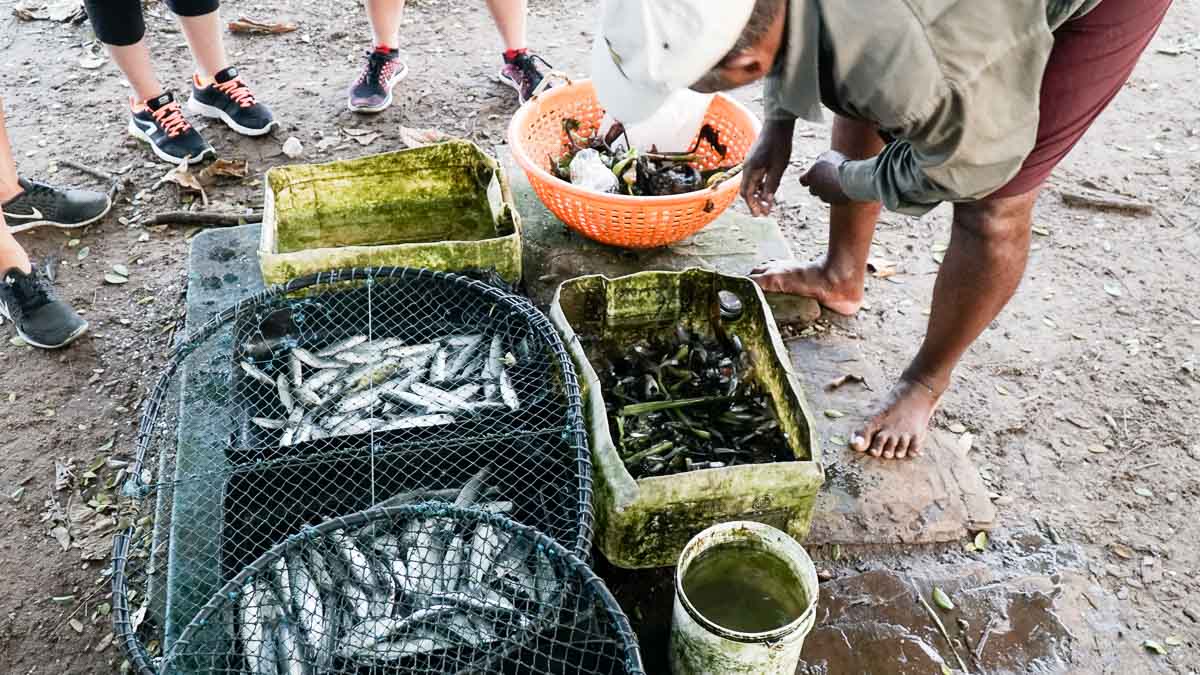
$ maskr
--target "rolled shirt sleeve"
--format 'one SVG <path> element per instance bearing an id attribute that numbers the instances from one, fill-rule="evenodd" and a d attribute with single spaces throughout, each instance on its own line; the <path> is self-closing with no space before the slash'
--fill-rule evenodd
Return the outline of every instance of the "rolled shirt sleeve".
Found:
<path id="1" fill-rule="evenodd" d="M 1003 186 L 1016 175 L 1037 139 L 1039 77 L 1018 85 L 1004 78 L 989 77 L 971 82 L 964 92 L 952 84 L 937 105 L 917 119 L 888 131 L 900 140 L 891 141 L 874 159 L 844 162 L 839 171 L 844 192 L 855 201 L 879 201 L 890 210 L 914 216 L 923 215 L 941 202 L 981 199 Z"/>
<path id="2" fill-rule="evenodd" d="M 919 217 L 944 201 L 978 200 L 1002 187 L 1017 174 L 1036 142 L 1042 76 L 1054 40 L 1037 7 L 1024 7 L 1022 3 L 990 3 L 985 6 L 960 2 L 934 22 L 923 16 L 914 26 L 907 41 L 901 36 L 882 46 L 852 31 L 852 15 L 844 17 L 843 33 L 834 35 L 834 45 L 844 44 L 848 64 L 838 91 L 849 108 L 874 121 L 894 139 L 875 158 L 845 162 L 839 169 L 843 190 L 853 200 L 882 202 L 887 209 Z M 896 62 L 913 64 L 910 69 L 896 69 Z"/>

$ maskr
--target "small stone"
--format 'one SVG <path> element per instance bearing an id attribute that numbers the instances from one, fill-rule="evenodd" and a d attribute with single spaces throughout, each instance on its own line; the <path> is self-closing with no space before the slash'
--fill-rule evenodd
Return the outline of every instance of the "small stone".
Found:
<path id="1" fill-rule="evenodd" d="M 951 424 L 948 428 L 949 431 L 956 434 L 961 434 L 967 431 L 966 426 L 961 423 L 956 422 L 956 423 Z"/>
<path id="2" fill-rule="evenodd" d="M 834 578 L 831 571 L 827 569 L 818 570 L 817 576 L 819 581 L 824 582 L 832 580 Z"/>
<path id="3" fill-rule="evenodd" d="M 1117 598 L 1122 601 L 1128 600 L 1130 593 L 1128 588 L 1124 586 L 1118 590 L 1117 594 Z"/>
<path id="4" fill-rule="evenodd" d="M 1013 504 L 1016 499 L 1010 495 L 998 495 L 993 501 L 994 504 L 998 506 L 1007 506 Z"/>
<path id="5" fill-rule="evenodd" d="M 1182 611 L 1185 616 L 1193 622 L 1200 623 L 1200 611 L 1195 608 L 1191 607 L 1184 607 Z"/>
<path id="6" fill-rule="evenodd" d="M 1113 564 L 1105 565 L 1105 571 L 1110 575 L 1116 578 L 1121 579 L 1127 578 L 1130 575 L 1128 571 L 1117 565 Z"/>
<path id="7" fill-rule="evenodd" d="M 283 144 L 282 151 L 286 156 L 292 159 L 297 159 L 303 155 L 303 145 L 296 137 L 288 137 Z"/>

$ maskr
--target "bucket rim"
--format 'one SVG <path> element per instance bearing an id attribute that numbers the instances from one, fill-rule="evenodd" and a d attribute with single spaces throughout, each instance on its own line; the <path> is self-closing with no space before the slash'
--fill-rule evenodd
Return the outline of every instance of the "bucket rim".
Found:
<path id="1" fill-rule="evenodd" d="M 681 552 L 674 576 L 676 598 L 690 617 L 707 631 L 719 637 L 740 643 L 757 644 L 772 642 L 788 637 L 804 626 L 814 621 L 819 591 L 816 576 L 815 566 L 807 552 L 799 542 L 782 530 L 756 521 L 729 521 L 711 526 L 692 537 Z M 683 590 L 683 576 L 704 540 L 731 530 L 746 530 L 752 532 L 758 540 L 766 541 L 779 547 L 791 549 L 803 570 L 798 576 L 805 589 L 807 607 L 798 617 L 790 622 L 772 630 L 754 633 L 733 630 L 717 624 L 697 610 Z"/>

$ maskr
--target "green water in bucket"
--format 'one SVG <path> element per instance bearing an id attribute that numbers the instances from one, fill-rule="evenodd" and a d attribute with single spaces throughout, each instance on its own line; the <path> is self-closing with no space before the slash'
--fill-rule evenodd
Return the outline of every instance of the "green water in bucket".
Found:
<path id="1" fill-rule="evenodd" d="M 683 579 L 684 593 L 696 611 L 714 623 L 727 629 L 745 633 L 762 633 L 782 627 L 797 619 L 807 607 L 807 599 L 801 582 L 785 562 L 775 555 L 754 546 L 726 544 L 714 547 L 700 554 L 688 567 Z"/>

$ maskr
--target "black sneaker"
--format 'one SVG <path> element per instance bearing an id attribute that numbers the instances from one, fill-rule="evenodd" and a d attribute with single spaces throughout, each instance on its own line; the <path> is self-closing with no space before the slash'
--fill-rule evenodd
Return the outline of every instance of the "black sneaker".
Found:
<path id="1" fill-rule="evenodd" d="M 240 77 L 236 68 L 230 67 L 217 73 L 212 84 L 201 87 L 197 76 L 193 75 L 192 94 L 187 105 L 189 112 L 209 118 L 219 119 L 236 132 L 248 136 L 261 136 L 267 134 L 278 125 L 268 107 L 258 102 L 250 88 Z"/>
<path id="2" fill-rule="evenodd" d="M 399 50 L 378 47 L 367 53 L 367 61 L 358 79 L 349 91 L 348 104 L 349 111 L 363 113 L 378 113 L 390 107 L 393 101 L 393 87 L 408 74 L 407 63 L 400 58 Z"/>
<path id="3" fill-rule="evenodd" d="M 155 155 L 164 161 L 177 165 L 198 163 L 209 157 L 215 157 L 215 151 L 191 125 L 184 117 L 180 106 L 175 100 L 172 94 L 168 92 L 148 101 L 142 106 L 131 100 L 131 117 L 128 128 L 132 135 L 148 143 Z"/>
<path id="4" fill-rule="evenodd" d="M 17 233 L 43 225 L 65 228 L 81 227 L 101 219 L 111 209 L 111 201 L 107 195 L 87 190 L 61 189 L 36 181 L 18 177 L 18 183 L 24 192 L 0 205 L 0 209 L 11 233 Z"/>
<path id="5" fill-rule="evenodd" d="M 506 54 L 504 58 L 505 64 L 499 74 L 500 80 L 517 90 L 519 104 L 523 104 L 532 97 L 544 78 L 544 74 L 539 67 L 539 62 L 549 70 L 553 67 L 540 56 L 526 52 L 521 52 L 510 59 Z"/>
<path id="6" fill-rule="evenodd" d="M 69 305 L 55 297 L 50 282 L 35 265 L 30 274 L 26 274 L 15 268 L 9 269 L 0 280 L 0 315 L 14 322 L 18 335 L 30 345 L 45 349 L 53 349 L 65 346 L 83 334 L 89 326 Z"/>

